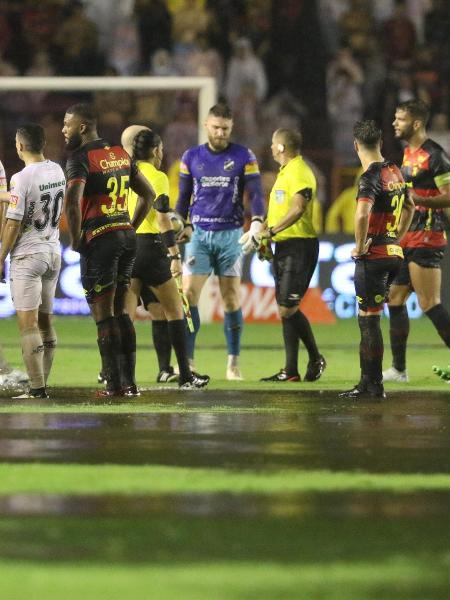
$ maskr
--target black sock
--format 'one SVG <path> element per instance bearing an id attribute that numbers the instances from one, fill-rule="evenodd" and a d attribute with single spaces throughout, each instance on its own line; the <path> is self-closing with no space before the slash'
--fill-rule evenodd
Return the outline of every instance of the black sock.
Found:
<path id="1" fill-rule="evenodd" d="M 314 336 L 309 321 L 305 315 L 299 309 L 291 318 L 296 327 L 298 336 L 304 345 L 308 353 L 309 361 L 314 361 L 318 359 L 320 355 L 318 350 Z"/>
<path id="2" fill-rule="evenodd" d="M 442 304 L 438 304 L 425 312 L 426 316 L 431 320 L 438 333 L 446 345 L 450 348 L 450 316 Z"/>
<path id="3" fill-rule="evenodd" d="M 131 386 L 136 384 L 135 376 L 136 358 L 136 338 L 135 329 L 132 320 L 128 314 L 123 314 L 116 318 L 120 329 L 121 339 L 122 361 L 122 372 L 123 386 L 126 387 Z"/>
<path id="4" fill-rule="evenodd" d="M 121 367 L 121 354 L 122 354 L 120 329 L 116 318 L 112 316 L 96 323 L 97 327 L 97 341 L 102 361 L 102 372 L 107 381 L 106 388 L 115 391 L 122 388 Z"/>
<path id="5" fill-rule="evenodd" d="M 402 305 L 403 306 L 389 306 L 390 322 L 390 339 L 393 362 L 393 366 L 399 371 L 404 371 L 406 368 L 406 350 L 410 327 L 408 314 L 406 306 Z"/>
<path id="6" fill-rule="evenodd" d="M 154 348 L 156 353 L 159 367 L 159 371 L 165 370 L 169 370 L 171 355 L 171 345 L 169 335 L 168 324 L 167 320 L 152 320 L 152 336 Z"/>
<path id="7" fill-rule="evenodd" d="M 299 336 L 294 316 L 290 317 L 282 317 L 283 334 L 286 358 L 285 367 L 286 373 L 290 376 L 298 375 L 298 360 L 299 340 Z"/>
<path id="8" fill-rule="evenodd" d="M 186 341 L 186 325 L 184 319 L 168 321 L 168 327 L 170 342 L 174 349 L 176 355 L 180 373 L 180 383 L 184 383 L 190 379 L 191 375 L 187 354 Z"/>
<path id="9" fill-rule="evenodd" d="M 382 383 L 382 377 L 383 341 L 380 323 L 380 315 L 374 316 L 358 316 L 358 322 L 360 329 L 361 336 L 360 349 L 360 360 L 362 367 L 362 375 L 361 380 L 365 380 L 369 383 Z"/>

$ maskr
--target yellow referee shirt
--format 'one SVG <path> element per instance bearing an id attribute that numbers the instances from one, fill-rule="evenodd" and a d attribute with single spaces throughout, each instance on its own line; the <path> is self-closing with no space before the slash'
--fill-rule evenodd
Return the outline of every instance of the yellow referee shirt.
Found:
<path id="1" fill-rule="evenodd" d="M 315 177 L 311 169 L 305 162 L 302 157 L 299 155 L 292 159 L 285 165 L 281 167 L 277 178 L 270 194 L 268 212 L 268 226 L 274 226 L 284 217 L 291 207 L 293 198 L 295 194 L 303 190 L 307 189 L 311 191 L 311 199 L 308 203 L 305 211 L 300 219 L 292 225 L 273 237 L 274 242 L 278 242 L 293 238 L 313 238 L 317 237 L 312 221 L 313 209 L 313 201 L 316 196 L 317 185 Z"/>
<path id="2" fill-rule="evenodd" d="M 157 199 L 161 194 L 169 195 L 169 183 L 167 175 L 161 171 L 157 170 L 155 166 L 145 161 L 138 161 L 137 164 L 139 170 L 149 182 L 153 188 Z M 152 207 L 137 230 L 138 234 L 149 233 L 158 234 L 159 230 L 157 222 L 157 211 Z M 129 189 L 128 198 L 128 208 L 130 217 L 134 216 L 138 195 L 131 189 Z"/>

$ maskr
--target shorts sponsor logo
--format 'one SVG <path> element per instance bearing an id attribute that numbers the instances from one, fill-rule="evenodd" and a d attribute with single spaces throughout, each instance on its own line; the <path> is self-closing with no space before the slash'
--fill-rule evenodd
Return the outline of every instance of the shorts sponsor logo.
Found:
<path id="1" fill-rule="evenodd" d="M 377 294 L 374 298 L 376 304 L 380 304 L 384 302 L 385 297 L 382 295 Z"/>

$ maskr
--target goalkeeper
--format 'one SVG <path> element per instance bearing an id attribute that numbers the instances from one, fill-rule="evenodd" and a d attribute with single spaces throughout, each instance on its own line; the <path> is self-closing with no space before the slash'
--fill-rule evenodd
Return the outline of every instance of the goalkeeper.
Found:
<path id="1" fill-rule="evenodd" d="M 187 241 L 184 260 L 183 283 L 191 310 L 194 332 L 188 333 L 188 355 L 193 369 L 195 339 L 200 326 L 198 303 L 203 286 L 212 272 L 218 275 L 224 310 L 224 329 L 228 352 L 226 374 L 227 380 L 241 380 L 242 376 L 239 363 L 240 343 L 243 321 L 240 299 L 240 290 L 242 263 L 242 253 L 238 242 L 241 236 L 244 212 L 243 199 L 244 191 L 248 194 L 251 204 L 252 218 L 251 231 L 252 235 L 260 231 L 265 210 L 258 163 L 252 151 L 245 147 L 230 142 L 233 121 L 230 109 L 225 104 L 217 104 L 210 109 L 205 124 L 208 143 L 188 149 L 182 156 L 180 167 L 179 198 L 175 209 L 185 220 L 189 213 L 191 225 L 187 225 L 178 240 Z"/>
<path id="2" fill-rule="evenodd" d="M 277 302 L 282 323 L 286 360 L 284 367 L 278 372 L 262 379 L 262 381 L 281 382 L 291 382 L 300 381 L 298 366 L 299 341 L 301 340 L 308 353 L 308 362 L 304 377 L 304 381 L 314 381 L 320 378 L 326 366 L 326 361 L 319 351 L 309 321 L 299 308 L 299 303 L 307 290 L 318 261 L 319 245 L 316 233 L 312 224 L 313 199 L 316 193 L 316 181 L 313 173 L 300 154 L 301 143 L 302 139 L 300 133 L 290 129 L 280 128 L 273 133 L 271 149 L 273 158 L 280 166 L 280 171 L 270 194 L 267 221 L 267 226 L 260 233 L 245 235 L 240 240 L 244 252 L 250 252 L 252 248 L 261 251 L 261 245 L 272 239 L 275 243 L 275 250 L 273 264 Z"/>

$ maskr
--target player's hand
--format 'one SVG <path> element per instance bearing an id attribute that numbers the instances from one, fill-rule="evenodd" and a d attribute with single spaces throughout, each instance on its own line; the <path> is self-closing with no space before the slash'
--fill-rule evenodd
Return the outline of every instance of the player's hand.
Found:
<path id="1" fill-rule="evenodd" d="M 170 269 L 173 277 L 176 278 L 182 275 L 182 264 L 181 259 L 176 259 L 172 260 L 171 259 L 171 264 Z"/>
<path id="2" fill-rule="evenodd" d="M 370 238 L 366 240 L 366 241 L 363 249 L 361 253 L 357 248 L 353 248 L 351 252 L 351 257 L 355 260 L 356 260 L 363 257 L 369 253 L 370 246 L 372 243 L 372 238 Z"/>
<path id="3" fill-rule="evenodd" d="M 262 231 L 262 223 L 258 221 L 253 221 L 248 231 L 249 232 L 244 233 L 239 240 L 239 243 L 242 247 L 242 251 L 244 255 L 249 254 L 250 252 L 258 250 L 261 243 L 262 237 L 261 235 Z"/>
<path id="4" fill-rule="evenodd" d="M 192 236 L 193 230 L 192 226 L 188 225 L 186 225 L 177 236 L 176 239 L 177 243 L 186 243 L 190 241 Z"/>

